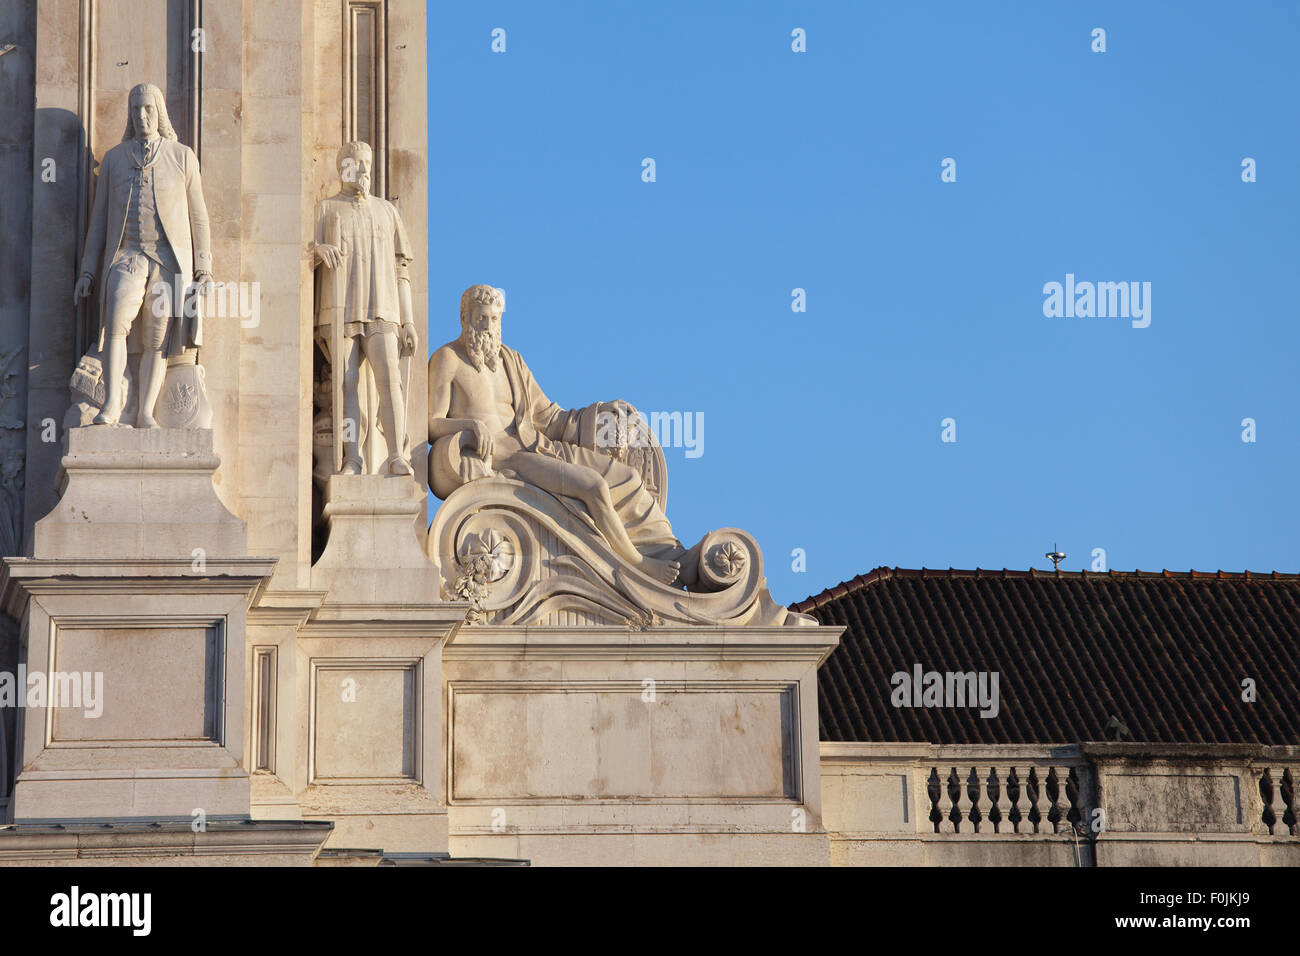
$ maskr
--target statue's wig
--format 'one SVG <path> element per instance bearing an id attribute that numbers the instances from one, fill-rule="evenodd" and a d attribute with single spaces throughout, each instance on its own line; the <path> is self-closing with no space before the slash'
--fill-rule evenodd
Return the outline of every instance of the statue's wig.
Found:
<path id="1" fill-rule="evenodd" d="M 499 306 L 501 310 L 505 311 L 505 295 L 504 290 L 483 284 L 476 284 L 466 289 L 461 298 L 460 305 L 460 315 L 462 326 L 467 320 L 468 310 L 472 303 L 482 303 Z"/>
<path id="2" fill-rule="evenodd" d="M 164 96 L 158 87 L 149 83 L 141 83 L 132 88 L 128 96 L 128 113 L 125 130 L 122 140 L 126 141 L 135 137 L 134 123 L 130 111 L 130 98 L 138 93 L 145 93 L 153 97 L 158 115 L 158 131 L 161 138 L 177 141 L 178 137 L 170 120 Z"/>

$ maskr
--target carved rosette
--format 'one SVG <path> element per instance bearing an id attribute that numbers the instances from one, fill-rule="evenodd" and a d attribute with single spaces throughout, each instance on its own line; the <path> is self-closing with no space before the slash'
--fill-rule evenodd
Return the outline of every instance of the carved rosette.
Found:
<path id="1" fill-rule="evenodd" d="M 750 553 L 745 540 L 748 536 L 741 537 L 738 532 L 715 532 L 706 542 L 702 552 L 701 576 L 702 582 L 708 590 L 721 590 L 733 584 L 741 578 L 750 560 Z"/>
<path id="2" fill-rule="evenodd" d="M 440 570 L 445 598 L 470 601 L 469 621 L 506 625 L 534 625 L 579 620 L 583 623 L 644 627 L 673 624 L 742 626 L 813 623 L 776 604 L 766 589 L 761 552 L 753 538 L 736 528 L 710 532 L 699 545 L 701 583 L 695 592 L 663 584 L 623 561 L 599 535 L 589 517 L 578 507 L 515 479 L 495 477 L 472 481 L 453 492 L 439 508 L 428 534 L 429 555 Z"/>

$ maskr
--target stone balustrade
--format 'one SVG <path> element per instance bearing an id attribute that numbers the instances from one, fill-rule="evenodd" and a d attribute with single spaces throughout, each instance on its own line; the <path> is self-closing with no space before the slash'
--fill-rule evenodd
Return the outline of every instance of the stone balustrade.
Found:
<path id="1" fill-rule="evenodd" d="M 930 812 L 917 821 L 922 831 L 928 821 L 934 833 L 1049 835 L 1065 832 L 1089 822 L 1085 796 L 1092 790 L 1092 776 L 1082 758 L 1076 755 L 1045 759 L 1041 755 L 1009 754 L 972 760 L 967 753 L 921 765 L 913 775 L 918 787 L 924 787 L 931 804 Z"/>
<path id="2" fill-rule="evenodd" d="M 1252 745 L 1093 743 L 1073 745 L 933 745 L 918 743 L 821 743 L 824 824 L 830 837 L 833 865 L 1044 865 L 1069 866 L 1176 865 L 1300 865 L 1300 829 L 1295 784 L 1300 771 L 1300 748 Z"/>

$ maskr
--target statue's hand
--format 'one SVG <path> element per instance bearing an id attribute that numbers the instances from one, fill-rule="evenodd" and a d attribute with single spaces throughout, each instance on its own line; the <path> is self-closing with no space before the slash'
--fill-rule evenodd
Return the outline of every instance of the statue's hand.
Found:
<path id="1" fill-rule="evenodd" d="M 331 244 L 317 243 L 314 248 L 316 259 L 332 269 L 338 269 L 342 263 L 343 259 L 342 250 L 338 247 Z"/>
<path id="2" fill-rule="evenodd" d="M 492 435 L 486 426 L 478 420 L 474 420 L 472 425 L 476 443 L 476 455 L 485 462 L 490 463 L 494 449 Z"/>
<path id="3" fill-rule="evenodd" d="M 83 275 L 78 278 L 74 291 L 74 304 L 79 303 L 81 299 L 86 298 L 90 295 L 93 283 L 93 279 L 88 275 Z"/>
<path id="4" fill-rule="evenodd" d="M 416 328 L 413 323 L 407 323 L 402 326 L 401 349 L 401 356 L 413 354 L 418 344 L 418 338 Z"/>
<path id="5" fill-rule="evenodd" d="M 213 290 L 214 283 L 210 274 L 204 271 L 197 271 L 194 276 L 194 284 L 198 295 L 203 296 L 209 295 Z"/>

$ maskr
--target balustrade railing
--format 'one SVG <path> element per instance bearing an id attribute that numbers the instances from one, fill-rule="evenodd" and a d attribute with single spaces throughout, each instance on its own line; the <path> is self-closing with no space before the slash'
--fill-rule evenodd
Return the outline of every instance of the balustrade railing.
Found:
<path id="1" fill-rule="evenodd" d="M 1075 825 L 1087 826 L 1092 787 L 1088 767 L 1077 763 L 1024 762 L 996 763 L 989 762 L 937 762 L 922 771 L 925 790 L 929 797 L 928 820 L 935 833 L 1047 835 L 1073 831 Z"/>

